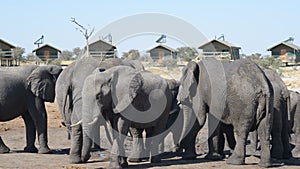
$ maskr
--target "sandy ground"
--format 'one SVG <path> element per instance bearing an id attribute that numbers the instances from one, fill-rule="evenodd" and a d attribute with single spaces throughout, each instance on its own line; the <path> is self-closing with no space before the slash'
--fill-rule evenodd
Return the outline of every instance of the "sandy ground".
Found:
<path id="1" fill-rule="evenodd" d="M 24 122 L 20 117 L 8 122 L 0 122 L 0 134 L 4 141 L 11 150 L 11 152 L 6 154 L 0 154 L 0 168 L 65 168 L 69 169 L 86 168 L 106 168 L 108 165 L 106 151 L 94 151 L 91 158 L 87 164 L 68 164 L 68 155 L 70 144 L 70 140 L 67 139 L 67 134 L 66 129 L 61 124 L 62 119 L 57 107 L 56 103 L 48 103 L 46 104 L 48 115 L 48 129 L 49 145 L 53 152 L 52 154 L 46 154 L 24 153 L 23 149 L 25 145 L 25 133 Z M 192 161 L 181 160 L 175 153 L 167 153 L 163 161 L 157 164 L 150 164 L 149 162 L 137 163 L 129 163 L 131 168 L 167 168 L 180 169 L 184 168 L 188 169 L 201 168 L 222 168 L 226 169 L 243 168 L 249 169 L 258 168 L 257 163 L 259 162 L 259 158 L 254 156 L 246 156 L 246 165 L 238 166 L 226 165 L 226 159 L 222 161 L 208 161 L 204 159 L 205 153 L 207 150 L 207 142 L 205 142 L 207 135 L 207 128 L 204 128 L 198 136 L 197 143 L 197 152 L 199 155 L 197 159 Z M 297 90 L 300 89 L 300 75 L 299 71 L 287 71 L 283 73 L 284 79 L 289 88 Z M 285 164 L 284 166 L 280 165 L 276 166 L 276 168 L 300 168 L 300 159 L 292 159 L 288 160 L 275 162 L 279 164 Z M 102 136 L 101 144 L 103 143 L 102 147 L 107 148 L 107 141 L 104 134 L 103 128 L 101 128 L 101 138 Z M 165 141 L 166 147 L 168 147 L 169 151 L 172 146 L 171 137 L 169 134 Z M 175 72 L 171 77 L 177 79 L 179 78 L 181 72 L 175 69 L 171 71 Z M 166 77 L 170 77 L 170 76 L 167 70 L 155 70 Z"/>

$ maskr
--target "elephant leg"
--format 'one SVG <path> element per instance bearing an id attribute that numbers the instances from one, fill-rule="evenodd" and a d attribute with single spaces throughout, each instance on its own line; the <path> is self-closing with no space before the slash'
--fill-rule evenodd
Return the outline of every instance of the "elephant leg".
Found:
<path id="1" fill-rule="evenodd" d="M 92 128 L 93 142 L 93 148 L 98 150 L 102 149 L 100 147 L 100 124 L 96 125 L 95 124 Z"/>
<path id="2" fill-rule="evenodd" d="M 261 147 L 261 157 L 260 159 L 259 166 L 264 167 L 269 167 L 273 164 L 271 164 L 271 159 L 270 142 L 270 130 L 269 132 L 270 126 L 270 122 L 266 119 L 270 119 L 268 118 L 264 118 L 261 122 L 259 126 L 258 127 L 258 135 L 260 139 Z"/>
<path id="3" fill-rule="evenodd" d="M 144 148 L 143 137 L 142 135 L 143 129 L 130 128 L 131 134 L 132 132 L 133 140 L 133 147 L 129 156 L 128 160 L 131 162 L 140 162 L 142 161 L 142 157 L 145 157 L 143 153 L 145 151 Z"/>
<path id="4" fill-rule="evenodd" d="M 0 154 L 6 153 L 10 152 L 10 150 L 5 144 L 3 141 L 1 135 L 0 137 Z"/>
<path id="5" fill-rule="evenodd" d="M 30 115 L 34 123 L 35 127 L 36 128 L 38 137 L 39 145 L 38 153 L 43 154 L 50 153 L 51 151 L 49 147 L 48 148 L 47 123 L 47 115 L 44 102 L 43 100 L 37 97 L 34 97 L 35 101 L 34 103 L 30 103 L 28 109 Z"/>
<path id="6" fill-rule="evenodd" d="M 237 165 L 241 165 L 245 163 L 246 141 L 248 133 L 248 127 L 246 126 L 242 126 L 244 127 L 240 127 L 236 129 L 235 129 L 237 134 L 236 135 L 237 140 L 236 138 L 237 143 L 234 150 L 232 155 L 230 156 L 226 162 L 228 164 Z"/>
<path id="7" fill-rule="evenodd" d="M 128 132 L 130 126 L 130 122 L 123 117 L 119 114 L 115 116 L 113 124 L 114 134 L 114 139 L 113 144 L 111 150 L 110 157 L 110 161 L 109 168 L 123 168 L 128 166 L 127 160 L 125 156 L 125 151 L 123 145 L 124 142 Z"/>
<path id="8" fill-rule="evenodd" d="M 81 156 L 82 146 L 83 138 L 82 127 L 81 125 L 77 125 L 77 126 L 72 127 L 71 136 L 71 144 L 69 156 L 69 162 L 72 164 L 80 163 L 81 161 Z"/>
<path id="9" fill-rule="evenodd" d="M 22 117 L 24 121 L 26 129 L 26 147 L 24 149 L 25 152 L 37 153 L 38 151 L 38 150 L 35 146 L 36 133 L 36 129 L 33 121 L 31 117 L 28 112 L 22 115 Z"/>
<path id="10" fill-rule="evenodd" d="M 290 144 L 289 125 L 288 127 L 289 123 L 288 122 L 288 116 L 286 112 L 284 115 L 283 113 L 283 123 L 281 136 L 283 145 L 283 158 L 286 159 L 290 159 L 288 158 L 292 157 L 291 149 Z"/>
<path id="11" fill-rule="evenodd" d="M 279 110 L 274 109 L 274 120 L 271 133 L 272 139 L 271 157 L 274 158 L 278 159 L 282 159 L 283 157 L 283 146 L 281 132 L 282 134 L 282 121 L 281 112 L 277 111 Z"/>
<path id="12" fill-rule="evenodd" d="M 184 148 L 185 151 L 184 152 L 182 156 L 183 159 L 187 160 L 191 160 L 196 158 L 197 157 L 195 145 L 196 138 L 200 129 L 200 126 L 197 120 L 196 121 L 188 134 L 182 139 L 180 143 L 180 147 Z"/>
<path id="13" fill-rule="evenodd" d="M 229 148 L 233 151 L 236 145 L 236 142 L 234 134 L 234 129 L 232 125 L 226 125 L 225 133 L 227 140 Z"/>
<path id="14" fill-rule="evenodd" d="M 164 132 L 166 128 L 167 121 L 167 117 L 160 117 L 160 121 L 153 127 L 152 127 L 150 132 L 148 132 L 146 133 L 150 133 L 150 137 L 149 137 L 147 137 L 147 141 L 150 138 L 151 144 L 151 155 L 150 159 L 151 163 L 157 163 L 161 161 L 161 156 L 159 150 L 159 144 L 164 141 L 164 136 L 165 136 Z M 169 112 L 165 113 L 168 114 L 168 113 Z"/>
<path id="15" fill-rule="evenodd" d="M 219 132 L 220 128 L 220 121 L 210 114 L 208 114 L 208 132 L 209 136 L 208 141 L 208 145 L 209 151 L 205 158 L 211 160 L 220 160 L 224 158 L 225 156 L 223 151 L 224 147 L 225 139 L 223 134 Z M 221 150 L 218 149 L 221 148 Z"/>

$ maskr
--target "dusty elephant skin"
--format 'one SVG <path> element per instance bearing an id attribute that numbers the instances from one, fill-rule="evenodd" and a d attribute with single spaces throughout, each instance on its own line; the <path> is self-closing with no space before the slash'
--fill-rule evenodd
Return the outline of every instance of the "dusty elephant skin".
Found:
<path id="1" fill-rule="evenodd" d="M 27 152 L 49 153 L 50 151 L 48 146 L 47 129 L 47 115 L 44 102 L 54 102 L 55 94 L 55 82 L 62 70 L 61 66 L 37 66 L 34 65 L 30 66 L 23 66 L 15 68 L 0 68 L 0 121 L 9 121 L 21 115 L 25 123 L 26 131 L 26 146 L 23 150 Z M 0 153 L 6 153 L 10 151 L 3 141 L 0 136 Z M 36 135 L 37 133 L 40 148 L 38 150 L 35 146 Z"/>
<path id="2" fill-rule="evenodd" d="M 121 59 L 108 59 L 104 61 L 96 58 L 90 57 L 86 57 L 81 59 L 74 62 L 66 68 L 63 71 L 57 81 L 56 90 L 56 94 L 57 102 L 65 124 L 71 132 L 71 140 L 70 159 L 70 163 L 78 163 L 82 162 L 81 160 L 82 148 L 82 124 L 81 126 L 82 118 L 82 90 L 85 78 L 93 72 L 97 68 L 101 69 L 101 71 L 119 65 L 126 65 L 135 68 L 140 69 L 144 69 L 142 64 L 140 62 L 127 60 L 122 61 Z M 100 140 L 99 132 L 100 132 L 98 127 L 94 127 L 95 132 L 93 133 L 98 133 L 98 135 L 95 135 L 93 139 L 99 145 Z M 106 125 L 106 122 L 99 122 L 99 124 Z M 109 134 L 109 132 L 106 133 Z"/>
<path id="3" fill-rule="evenodd" d="M 158 155 L 158 145 L 162 138 L 158 135 L 162 133 L 166 127 L 167 119 L 171 107 L 172 99 L 171 93 L 168 87 L 166 80 L 150 72 L 144 71 L 138 71 L 127 66 L 117 66 L 102 72 L 97 72 L 87 77 L 84 84 L 83 93 L 83 142 L 84 142 L 83 147 L 82 161 L 87 161 L 90 156 L 90 150 L 91 142 L 90 135 L 92 134 L 90 129 L 94 123 L 95 124 L 98 119 L 103 118 L 111 122 L 114 132 L 114 139 L 110 157 L 110 168 L 117 168 L 126 167 L 128 164 L 123 145 L 125 138 L 130 127 L 149 130 L 147 133 L 151 133 L 150 137 L 153 136 L 147 147 L 150 147 L 151 158 L 151 162 L 159 162 L 160 158 Z"/>
<path id="4" fill-rule="evenodd" d="M 250 130 L 258 129 L 259 136 L 261 137 L 261 158 L 259 165 L 265 167 L 271 166 L 270 145 L 271 119 L 273 112 L 273 90 L 270 83 L 261 69 L 256 64 L 249 60 L 242 59 L 229 63 L 222 63 L 212 58 L 206 58 L 199 63 L 189 62 L 183 72 L 178 98 L 181 101 L 184 115 L 183 138 L 180 144 L 186 149 L 183 158 L 192 159 L 196 158 L 195 147 L 190 145 L 192 142 L 195 143 L 195 139 L 198 132 L 203 126 L 206 120 L 206 113 L 210 112 L 208 118 L 213 117 L 226 124 L 232 124 L 236 134 L 236 145 L 232 154 L 226 162 L 230 164 L 240 165 L 245 163 L 245 149 L 247 136 Z M 219 133 L 219 125 L 217 120 L 208 120 L 208 128 L 215 128 Z M 192 121 L 197 117 L 197 121 Z"/>

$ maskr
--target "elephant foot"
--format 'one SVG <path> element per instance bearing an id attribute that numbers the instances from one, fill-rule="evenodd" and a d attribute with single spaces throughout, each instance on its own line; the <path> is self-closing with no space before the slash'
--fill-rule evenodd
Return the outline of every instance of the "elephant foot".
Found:
<path id="1" fill-rule="evenodd" d="M 155 155 L 157 156 L 151 156 L 150 162 L 153 163 L 157 163 L 161 162 L 161 158 L 160 155 Z"/>
<path id="2" fill-rule="evenodd" d="M 77 164 L 82 162 L 81 159 L 82 158 L 78 155 L 69 155 L 69 163 L 72 164 Z"/>
<path id="3" fill-rule="evenodd" d="M 26 146 L 24 149 L 25 152 L 34 153 L 38 153 L 39 150 L 34 146 Z"/>
<path id="4" fill-rule="evenodd" d="M 272 166 L 272 164 L 270 160 L 260 160 L 260 162 L 258 164 L 260 167 L 267 168 Z"/>
<path id="5" fill-rule="evenodd" d="M 128 160 L 129 162 L 138 163 L 143 162 L 143 159 L 141 158 L 130 158 L 129 156 Z"/>
<path id="6" fill-rule="evenodd" d="M 216 161 L 221 160 L 225 158 L 225 154 L 213 153 L 208 153 L 204 158 L 208 160 Z"/>
<path id="7" fill-rule="evenodd" d="M 291 159 L 289 158 L 293 157 L 291 152 L 284 152 L 283 155 L 283 159 Z"/>
<path id="8" fill-rule="evenodd" d="M 51 154 L 52 153 L 51 149 L 47 146 L 45 147 L 41 147 L 38 149 L 38 153 L 41 154 Z"/>
<path id="9" fill-rule="evenodd" d="M 277 146 L 273 148 L 272 146 L 271 153 L 271 158 L 278 159 L 283 159 L 283 149 L 278 146 Z"/>
<path id="10" fill-rule="evenodd" d="M 236 155 L 232 154 L 227 160 L 226 163 L 232 165 L 241 165 L 245 164 L 245 158 L 243 157 L 239 157 Z"/>
<path id="11" fill-rule="evenodd" d="M 88 155 L 81 157 L 81 162 L 85 163 L 90 159 L 91 155 L 92 154 L 88 154 Z"/>
<path id="12" fill-rule="evenodd" d="M 184 160 L 193 160 L 197 158 L 197 154 L 193 153 L 183 153 L 182 158 Z"/>

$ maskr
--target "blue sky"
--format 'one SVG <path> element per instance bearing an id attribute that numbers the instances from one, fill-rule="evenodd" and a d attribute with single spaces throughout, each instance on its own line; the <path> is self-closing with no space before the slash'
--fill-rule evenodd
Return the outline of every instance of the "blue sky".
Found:
<path id="1" fill-rule="evenodd" d="M 188 1 L 178 0 L 162 0 L 140 1 L 113 0 L 107 1 L 94 0 L 78 1 L 74 0 L 50 1 L 43 1 L 29 0 L 23 1 L 12 0 L 1 2 L 0 27 L 0 38 L 5 40 L 17 46 L 25 47 L 27 54 L 37 47 L 32 43 L 42 35 L 45 35 L 45 43 L 49 43 L 62 50 L 71 50 L 76 47 L 83 47 L 85 42 L 83 36 L 75 29 L 75 25 L 70 22 L 70 17 L 75 17 L 77 21 L 84 25 L 94 27 L 96 32 L 111 23 L 124 17 L 144 13 L 161 13 L 177 17 L 191 24 L 204 34 L 209 40 L 224 33 L 226 40 L 234 44 L 243 47 L 241 52 L 246 54 L 257 53 L 268 54 L 267 49 L 276 43 L 287 39 L 291 36 L 295 38 L 294 43 L 300 45 L 300 24 L 299 20 L 300 12 L 299 8 L 300 1 L 287 0 L 283 1 L 275 0 L 253 0 L 249 1 L 233 0 Z M 118 44 L 120 52 L 132 49 L 146 50 L 155 45 L 155 41 L 159 35 L 155 35 L 151 37 L 147 36 L 133 37 Z M 171 46 L 177 48 L 180 44 L 167 39 Z M 126 29 L 126 25 L 119 30 Z"/>

